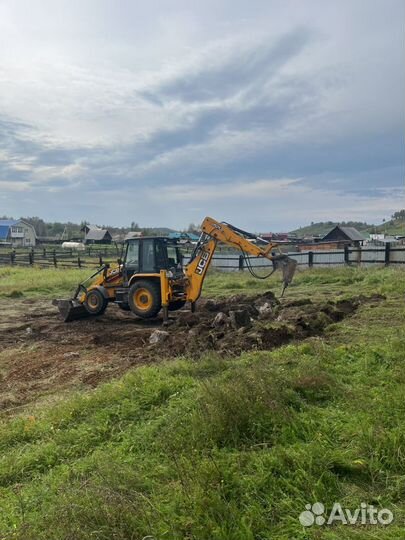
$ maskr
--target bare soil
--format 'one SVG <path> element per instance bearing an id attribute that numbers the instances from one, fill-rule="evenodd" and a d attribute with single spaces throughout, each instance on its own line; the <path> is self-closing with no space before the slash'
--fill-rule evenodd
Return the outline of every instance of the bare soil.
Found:
<path id="1" fill-rule="evenodd" d="M 352 315 L 364 302 L 380 302 L 384 297 L 376 295 L 369 297 L 359 296 L 339 302 L 315 302 L 308 298 L 292 301 L 284 300 L 281 305 L 271 292 L 254 296 L 238 295 L 224 299 L 201 300 L 196 313 L 185 310 L 172 313 L 169 327 L 162 327 L 162 320 L 143 321 L 111 304 L 103 316 L 65 323 L 60 320 L 57 309 L 49 301 L 20 299 L 0 300 L 0 412 L 7 412 L 71 388 L 95 386 L 101 382 L 120 375 L 133 366 L 156 362 L 182 355 L 197 358 L 209 351 L 215 351 L 222 356 L 237 355 L 244 351 L 255 349 L 268 350 L 286 343 L 322 334 L 328 326 Z M 148 341 L 155 331 L 168 332 L 158 336 L 160 342 L 153 344 Z"/>

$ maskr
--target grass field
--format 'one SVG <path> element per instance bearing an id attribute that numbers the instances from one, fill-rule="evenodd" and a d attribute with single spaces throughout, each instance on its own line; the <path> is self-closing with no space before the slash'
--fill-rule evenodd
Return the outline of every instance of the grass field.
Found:
<path id="1" fill-rule="evenodd" d="M 405 271 L 388 268 L 366 270 L 346 268 L 300 272 L 287 293 L 289 301 L 308 297 L 331 300 L 378 293 L 386 296 L 386 300 L 363 305 L 353 316 L 331 326 L 322 337 L 314 337 L 270 351 L 248 352 L 237 358 L 225 358 L 208 353 L 199 361 L 182 358 L 131 370 L 125 376 L 90 391 L 72 392 L 55 405 L 25 410 L 16 417 L 4 417 L 0 425 L 0 538 L 27 540 L 138 540 L 150 535 L 157 539 L 178 540 L 404 539 L 405 493 L 405 408 L 403 399 L 405 378 Z M 86 271 L 0 269 L 0 298 L 64 297 L 86 275 Z M 307 503 L 322 502 L 330 509 L 335 501 L 353 510 L 363 502 L 392 510 L 395 522 L 387 526 L 353 525 L 303 527 L 297 519 Z M 269 282 L 256 280 L 247 274 L 210 274 L 203 293 L 208 297 L 268 290 Z M 278 278 L 271 279 L 270 287 L 277 290 Z"/>

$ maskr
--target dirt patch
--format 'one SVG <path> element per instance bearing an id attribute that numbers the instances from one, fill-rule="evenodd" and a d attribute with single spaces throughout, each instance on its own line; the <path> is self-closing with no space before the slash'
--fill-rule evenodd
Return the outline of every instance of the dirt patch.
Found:
<path id="1" fill-rule="evenodd" d="M 162 328 L 162 320 L 142 321 L 112 305 L 102 317 L 85 319 L 65 324 L 59 319 L 57 311 L 49 302 L 16 299 L 0 300 L 0 410 L 7 410 L 71 387 L 93 386 L 123 373 L 131 367 L 181 355 L 197 358 L 209 350 L 225 355 L 237 355 L 244 351 L 255 349 L 272 349 L 288 342 L 322 334 L 327 327 L 353 314 L 363 303 L 377 303 L 384 298 L 376 294 L 370 297 L 359 296 L 335 302 L 314 302 L 309 298 L 296 301 L 278 301 L 271 292 L 254 296 L 236 295 L 225 299 L 201 300 L 196 313 L 184 310 L 172 313 L 169 327 Z"/>

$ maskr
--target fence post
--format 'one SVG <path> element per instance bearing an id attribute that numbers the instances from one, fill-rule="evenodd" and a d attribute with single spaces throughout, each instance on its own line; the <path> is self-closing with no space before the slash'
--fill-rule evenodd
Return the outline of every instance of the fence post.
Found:
<path id="1" fill-rule="evenodd" d="M 390 262 L 390 242 L 387 242 L 385 245 L 385 266 L 389 266 Z"/>
<path id="2" fill-rule="evenodd" d="M 10 260 L 12 266 L 15 262 L 15 258 L 16 254 L 15 250 L 12 250 L 10 253 Z"/>
<path id="3" fill-rule="evenodd" d="M 44 246 L 43 251 L 43 257 L 46 258 L 46 249 Z"/>
<path id="4" fill-rule="evenodd" d="M 32 249 L 31 250 L 28 255 L 29 259 L 29 264 L 32 265 L 33 265 L 34 261 L 34 253 Z"/>
<path id="5" fill-rule="evenodd" d="M 78 256 L 78 267 L 81 268 L 81 261 L 79 253 Z"/>
<path id="6" fill-rule="evenodd" d="M 244 257 L 243 255 L 239 255 L 238 267 L 239 271 L 243 271 L 244 269 Z"/>
<path id="7" fill-rule="evenodd" d="M 308 265 L 311 269 L 313 266 L 313 261 L 314 255 L 313 251 L 309 251 L 308 254 Z"/>
<path id="8" fill-rule="evenodd" d="M 53 261 L 54 267 L 57 267 L 57 263 L 56 252 L 54 248 L 53 253 Z"/>
<path id="9" fill-rule="evenodd" d="M 103 259 L 101 254 L 99 257 L 99 266 L 102 266 L 103 264 Z"/>
<path id="10" fill-rule="evenodd" d="M 350 260 L 350 256 L 349 247 L 346 243 L 344 246 L 344 263 L 345 265 L 349 265 Z"/>

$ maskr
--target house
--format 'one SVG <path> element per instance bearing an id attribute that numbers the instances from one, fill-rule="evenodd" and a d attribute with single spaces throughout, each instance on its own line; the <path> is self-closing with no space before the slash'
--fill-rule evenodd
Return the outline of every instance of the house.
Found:
<path id="1" fill-rule="evenodd" d="M 35 228 L 30 224 L 22 220 L 0 220 L 0 246 L 2 243 L 14 247 L 33 247 L 36 245 L 37 239 Z"/>
<path id="2" fill-rule="evenodd" d="M 348 227 L 337 225 L 322 238 L 322 242 L 336 242 L 354 246 L 358 246 L 363 245 L 365 238 L 356 228 L 352 227 Z"/>
<path id="3" fill-rule="evenodd" d="M 111 244 L 112 237 L 109 231 L 105 229 L 89 229 L 86 235 L 84 240 L 86 244 Z"/>

